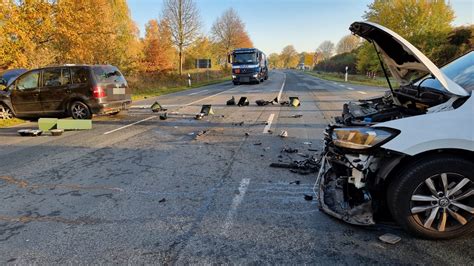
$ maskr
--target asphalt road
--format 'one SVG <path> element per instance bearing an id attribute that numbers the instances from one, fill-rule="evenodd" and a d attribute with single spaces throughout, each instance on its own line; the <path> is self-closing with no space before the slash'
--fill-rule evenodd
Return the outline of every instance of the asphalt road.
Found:
<path id="1" fill-rule="evenodd" d="M 94 129 L 89 131 L 67 132 L 62 136 L 20 137 L 15 134 L 19 128 L 0 129 L 0 191 L 2 199 L 0 210 L 0 264 L 127 263 L 179 263 L 364 264 L 382 263 L 397 264 L 473 264 L 474 245 L 470 237 L 448 241 L 429 241 L 416 239 L 390 224 L 367 227 L 352 226 L 331 218 L 319 211 L 316 201 L 305 201 L 304 194 L 312 195 L 315 175 L 300 175 L 284 169 L 269 168 L 270 163 L 305 159 L 301 155 L 282 153 L 284 147 L 296 148 L 304 155 L 317 154 L 312 150 L 321 148 L 322 131 L 333 116 L 338 115 L 345 101 L 383 94 L 381 89 L 323 81 L 299 72 L 272 71 L 269 80 L 257 85 L 234 86 L 229 82 L 158 97 L 158 101 L 169 108 L 170 119 L 162 121 L 147 108 L 155 99 L 136 102 L 130 112 L 114 117 L 98 117 L 94 119 Z M 283 101 L 290 96 L 298 96 L 303 104 L 298 108 L 277 105 L 255 106 L 255 99 L 271 100 L 280 94 Z M 200 109 L 202 104 L 212 104 L 215 114 L 199 121 L 192 118 Z M 394 246 L 380 242 L 378 236 L 391 232 L 402 237 L 402 241 Z M 232 96 L 249 98 L 251 105 L 246 107 L 226 106 L 225 102 Z M 281 130 L 288 131 L 289 138 L 278 137 Z M 33 122 L 20 127 L 37 127 Z M 304 115 L 299 118 L 290 117 L 298 114 Z M 197 137 L 200 130 L 207 133 Z"/>

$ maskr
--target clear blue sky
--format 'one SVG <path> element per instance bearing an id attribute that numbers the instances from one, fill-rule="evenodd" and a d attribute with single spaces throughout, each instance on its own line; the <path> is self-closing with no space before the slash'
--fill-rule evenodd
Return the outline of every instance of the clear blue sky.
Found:
<path id="1" fill-rule="evenodd" d="M 299 52 L 306 51 L 314 51 L 323 40 L 330 40 L 335 43 L 344 35 L 349 34 L 348 27 L 354 21 L 360 20 L 371 0 L 196 0 L 200 12 L 203 25 L 203 33 L 208 34 L 213 23 L 227 8 L 232 7 L 236 10 L 244 22 L 254 45 L 268 54 L 274 52 L 280 52 L 285 45 L 292 44 Z M 139 27 L 143 36 L 144 26 L 148 20 L 161 16 L 162 0 L 127 0 L 133 19 Z M 474 0 L 450 0 L 451 5 L 457 17 L 454 22 L 456 26 L 474 23 Z"/>

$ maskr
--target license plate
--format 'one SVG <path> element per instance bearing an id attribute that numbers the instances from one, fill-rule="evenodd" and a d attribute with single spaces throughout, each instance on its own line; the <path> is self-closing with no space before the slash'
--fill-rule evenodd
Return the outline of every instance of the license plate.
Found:
<path id="1" fill-rule="evenodd" d="M 242 77 L 241 80 L 243 82 L 249 82 L 250 81 L 249 77 Z"/>
<path id="2" fill-rule="evenodd" d="M 125 88 L 113 88 L 113 94 L 125 94 Z"/>

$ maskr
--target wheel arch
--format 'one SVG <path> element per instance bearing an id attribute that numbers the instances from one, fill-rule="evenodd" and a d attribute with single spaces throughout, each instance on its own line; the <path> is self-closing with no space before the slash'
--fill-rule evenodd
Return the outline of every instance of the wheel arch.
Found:
<path id="1" fill-rule="evenodd" d="M 385 188 L 385 192 L 391 182 L 395 181 L 400 174 L 407 169 L 408 169 L 413 165 L 423 160 L 426 160 L 430 158 L 449 156 L 452 156 L 464 159 L 472 162 L 472 158 L 474 158 L 474 151 L 467 150 L 463 149 L 437 149 L 423 152 L 419 154 L 412 156 L 406 156 L 402 157 L 398 163 L 391 169 L 387 173 L 379 177 L 384 180 Z"/>
<path id="2" fill-rule="evenodd" d="M 10 100 L 0 99 L 0 105 L 4 105 L 9 108 L 14 115 L 17 116 L 17 114 Z"/>

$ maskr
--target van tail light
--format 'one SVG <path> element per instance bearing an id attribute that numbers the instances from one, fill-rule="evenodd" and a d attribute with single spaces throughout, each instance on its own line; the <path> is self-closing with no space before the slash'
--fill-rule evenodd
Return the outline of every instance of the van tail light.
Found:
<path id="1" fill-rule="evenodd" d="M 95 86 L 93 90 L 93 97 L 96 98 L 102 98 L 106 97 L 106 95 L 105 91 L 102 87 L 98 86 Z"/>

